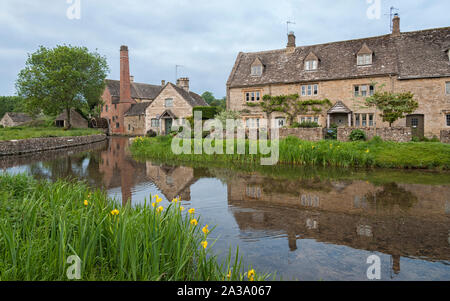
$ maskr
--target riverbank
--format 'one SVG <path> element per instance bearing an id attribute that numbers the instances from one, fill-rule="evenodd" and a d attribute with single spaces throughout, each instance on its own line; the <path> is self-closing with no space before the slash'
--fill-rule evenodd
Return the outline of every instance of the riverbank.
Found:
<path id="1" fill-rule="evenodd" d="M 38 138 L 65 137 L 70 137 L 85 136 L 103 134 L 103 131 L 96 129 L 89 128 L 81 129 L 76 129 L 64 130 L 63 128 L 53 127 L 48 127 L 44 126 L 40 127 L 18 126 L 19 127 L 0 128 L 0 141 L 21 140 L 25 139 Z"/>
<path id="2" fill-rule="evenodd" d="M 19 155 L 37 152 L 60 149 L 83 145 L 94 143 L 106 140 L 107 136 L 104 134 L 99 134 L 93 131 L 91 134 L 82 136 L 68 136 L 56 137 L 36 138 L 24 139 L 20 140 L 0 141 L 0 156 L 4 156 Z M 74 134 L 70 131 L 67 131 L 68 134 Z M 77 132 L 80 133 L 88 133 L 86 132 Z"/>
<path id="3" fill-rule="evenodd" d="M 287 164 L 307 166 L 338 167 L 386 168 L 409 169 L 427 169 L 450 170 L 450 145 L 441 143 L 421 142 L 398 143 L 394 142 L 387 142 L 376 139 L 365 142 L 342 142 L 326 140 L 317 142 L 308 142 L 292 137 L 279 140 L 279 164 Z M 143 158 L 169 160 L 180 162 L 221 162 L 225 163 L 259 165 L 262 157 L 269 157 L 260 153 L 253 155 L 248 155 L 249 141 L 245 141 L 247 155 L 231 154 L 220 154 L 208 155 L 204 153 L 200 155 L 194 153 L 177 155 L 171 151 L 172 138 L 168 137 L 157 137 L 155 138 L 141 138 L 135 139 L 131 147 L 132 154 L 137 158 Z M 224 153 L 226 153 L 226 143 L 224 143 Z"/>
<path id="4" fill-rule="evenodd" d="M 220 265 L 210 247 L 214 242 L 208 237 L 214 226 L 206 227 L 195 213 L 183 209 L 179 203 L 174 201 L 166 208 L 160 206 L 159 197 L 149 199 L 146 205 L 132 208 L 128 206 L 120 206 L 100 191 L 91 191 L 84 183 L 59 181 L 54 183 L 39 181 L 24 175 L 0 175 L 0 255 L 2 259 L 0 266 L 0 280 L 40 280 L 67 280 L 67 270 L 74 264 L 66 261 L 74 255 L 81 259 L 80 276 L 82 280 L 114 281 L 119 280 L 201 281 L 244 280 L 263 280 L 267 276 L 258 274 L 248 275 L 249 268 L 243 269 L 237 252 L 233 261 L 230 253 L 227 261 Z"/>

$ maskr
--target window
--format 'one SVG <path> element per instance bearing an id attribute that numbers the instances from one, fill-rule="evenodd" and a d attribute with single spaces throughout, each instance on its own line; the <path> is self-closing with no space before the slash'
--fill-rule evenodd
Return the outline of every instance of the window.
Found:
<path id="1" fill-rule="evenodd" d="M 275 128 L 280 128 L 284 127 L 286 123 L 286 119 L 281 117 L 279 117 L 275 119 Z"/>
<path id="2" fill-rule="evenodd" d="M 305 85 L 301 86 L 301 95 L 303 96 L 307 96 L 318 95 L 318 84 L 313 84 L 315 85 Z"/>
<path id="3" fill-rule="evenodd" d="M 247 102 L 255 102 L 255 101 L 259 102 L 261 99 L 261 93 L 258 91 L 253 91 L 251 92 L 246 92 L 245 94 L 245 98 Z"/>
<path id="4" fill-rule="evenodd" d="M 360 126 L 360 114 L 356 114 L 355 117 L 355 126 L 358 127 Z"/>
<path id="5" fill-rule="evenodd" d="M 262 66 L 260 65 L 258 66 L 252 66 L 251 69 L 251 75 L 254 76 L 261 76 L 262 74 Z"/>
<path id="6" fill-rule="evenodd" d="M 173 100 L 172 98 L 169 98 L 165 99 L 165 107 L 173 107 Z"/>
<path id="7" fill-rule="evenodd" d="M 128 124 L 128 131 L 131 131 L 131 126 L 132 125 Z"/>
<path id="8" fill-rule="evenodd" d="M 246 127 L 249 128 L 259 128 L 260 124 L 260 119 L 258 118 L 248 118 L 246 121 Z"/>
<path id="9" fill-rule="evenodd" d="M 417 128 L 419 125 L 419 119 L 417 118 L 412 118 L 411 121 L 411 125 L 413 128 Z"/>
<path id="10" fill-rule="evenodd" d="M 114 104 L 114 109 L 117 110 L 117 104 Z"/>
<path id="11" fill-rule="evenodd" d="M 366 114 L 362 114 L 362 126 L 365 127 L 367 126 L 367 115 Z"/>
<path id="12" fill-rule="evenodd" d="M 106 112 L 108 112 L 108 105 L 105 106 Z"/>
<path id="13" fill-rule="evenodd" d="M 446 125 L 449 126 L 450 126 L 450 114 L 446 114 Z"/>
<path id="14" fill-rule="evenodd" d="M 446 95 L 450 95 L 450 82 L 446 82 Z"/>
<path id="15" fill-rule="evenodd" d="M 319 117 L 317 116 L 301 116 L 299 119 L 300 123 L 307 122 L 314 122 L 318 124 L 319 124 Z"/>
<path id="16" fill-rule="evenodd" d="M 151 119 L 151 127 L 159 127 L 159 119 Z"/>
<path id="17" fill-rule="evenodd" d="M 372 63 L 372 54 L 361 54 L 357 56 L 357 65 L 361 66 L 362 65 L 371 65 Z"/>
<path id="18" fill-rule="evenodd" d="M 118 123 L 116 123 L 116 128 L 119 128 L 120 126 L 120 124 Z"/>
<path id="19" fill-rule="evenodd" d="M 318 63 L 317 60 L 310 60 L 305 62 L 305 70 L 309 71 L 316 70 L 317 70 Z"/>
<path id="20" fill-rule="evenodd" d="M 374 115 L 373 114 L 369 114 L 369 125 L 370 127 L 374 126 Z"/>
<path id="21" fill-rule="evenodd" d="M 373 96 L 375 92 L 375 86 L 373 85 L 359 85 L 355 86 L 354 87 L 354 96 L 357 97 L 361 96 L 364 97 L 368 96 Z"/>

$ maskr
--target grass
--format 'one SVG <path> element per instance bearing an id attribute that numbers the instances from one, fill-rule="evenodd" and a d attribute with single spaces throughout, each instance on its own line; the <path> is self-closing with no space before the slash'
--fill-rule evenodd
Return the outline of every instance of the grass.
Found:
<path id="1" fill-rule="evenodd" d="M 450 145 L 440 143 L 420 142 L 400 143 L 375 140 L 364 142 L 342 142 L 326 140 L 318 142 L 303 141 L 293 136 L 280 140 L 279 147 L 279 163 L 308 166 L 335 167 L 343 167 L 347 168 L 354 167 L 373 168 L 371 167 L 388 168 L 417 169 L 437 169 L 446 170 L 450 169 Z M 204 153 L 199 155 L 193 154 L 183 154 L 177 155 L 172 152 L 171 147 L 172 139 L 168 137 L 157 137 L 155 138 L 140 138 L 135 140 L 131 147 L 131 151 L 136 158 L 149 158 L 167 160 L 172 160 L 178 162 L 216 162 L 246 164 L 260 164 L 260 159 L 265 156 L 259 153 L 255 155 L 229 154 L 215 154 L 209 155 Z M 246 145 L 247 153 L 251 142 L 247 140 Z M 202 143 L 198 141 L 191 144 L 193 149 L 194 143 Z"/>
<path id="2" fill-rule="evenodd" d="M 11 140 L 17 140 L 33 138 L 56 137 L 79 136 L 93 135 L 98 134 L 103 134 L 100 130 L 88 128 L 84 129 L 76 129 L 64 130 L 63 128 L 53 127 L 35 127 L 17 126 L 19 127 L 0 128 L 0 141 Z"/>
<path id="3" fill-rule="evenodd" d="M 72 263 L 66 261 L 76 254 L 81 260 L 81 280 L 93 280 L 110 281 L 122 280 L 143 281 L 147 280 L 162 281 L 249 280 L 249 276 L 242 266 L 238 251 L 232 254 L 231 249 L 225 262 L 219 263 L 210 246 L 214 244 L 202 230 L 201 218 L 192 213 L 181 211 L 181 205 L 177 202 L 173 202 L 166 208 L 160 208 L 155 198 L 141 206 L 131 208 L 130 206 L 119 207 L 101 191 L 90 191 L 85 183 L 57 181 L 53 183 L 35 180 L 25 175 L 12 175 L 2 174 L 0 178 L 0 280 L 22 280 L 29 281 L 36 280 L 63 281 L 68 280 L 67 272 Z M 269 275 L 256 274 L 253 280 L 265 280 Z M 198 221 L 197 225 L 190 224 L 194 218 Z M 206 248 L 201 243 L 205 241 L 210 242 Z"/>

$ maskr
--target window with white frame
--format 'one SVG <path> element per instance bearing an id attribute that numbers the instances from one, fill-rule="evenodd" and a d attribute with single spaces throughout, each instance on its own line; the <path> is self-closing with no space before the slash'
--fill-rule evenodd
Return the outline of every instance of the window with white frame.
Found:
<path id="1" fill-rule="evenodd" d="M 246 102 L 259 102 L 261 99 L 261 92 L 259 91 L 250 91 L 245 93 L 245 98 Z"/>
<path id="2" fill-rule="evenodd" d="M 301 88 L 301 95 L 304 96 L 313 96 L 318 95 L 318 84 L 315 84 L 311 85 L 302 85 Z"/>
<path id="3" fill-rule="evenodd" d="M 153 118 L 155 119 L 151 119 L 151 127 L 159 127 L 159 119 Z"/>
<path id="4" fill-rule="evenodd" d="M 372 54 L 359 54 L 357 57 L 357 65 L 361 66 L 362 65 L 371 65 L 372 63 Z"/>
<path id="5" fill-rule="evenodd" d="M 173 100 L 172 98 L 169 98 L 165 99 L 165 107 L 173 107 Z"/>
<path id="6" fill-rule="evenodd" d="M 317 70 L 318 65 L 318 61 L 316 60 L 309 60 L 305 62 L 305 70 L 309 71 L 316 70 Z"/>
<path id="7" fill-rule="evenodd" d="M 277 128 L 281 128 L 285 126 L 286 124 L 286 118 L 282 117 L 277 117 L 279 118 L 275 118 L 274 123 L 274 127 Z"/>
<path id="8" fill-rule="evenodd" d="M 317 116 L 301 116 L 299 117 L 299 121 L 300 123 L 307 122 L 314 122 L 318 124 L 319 124 L 319 117 Z"/>
<path id="9" fill-rule="evenodd" d="M 260 65 L 256 65 L 258 66 L 252 66 L 251 69 L 251 75 L 254 76 L 260 76 L 262 75 L 263 67 Z"/>
<path id="10" fill-rule="evenodd" d="M 250 118 L 246 119 L 246 127 L 249 128 L 259 128 L 260 126 L 260 119 L 258 118 Z"/>
<path id="11" fill-rule="evenodd" d="M 450 95 L 450 82 L 446 82 L 446 95 Z"/>
<path id="12" fill-rule="evenodd" d="M 355 85 L 354 88 L 354 96 L 357 97 L 373 96 L 375 92 L 375 86 L 373 85 Z"/>

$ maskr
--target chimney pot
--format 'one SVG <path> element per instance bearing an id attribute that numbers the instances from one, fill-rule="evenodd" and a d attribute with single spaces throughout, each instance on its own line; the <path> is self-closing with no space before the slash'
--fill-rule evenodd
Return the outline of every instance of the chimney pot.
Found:
<path id="1" fill-rule="evenodd" d="M 296 37 L 294 33 L 294 32 L 290 31 L 292 32 L 289 32 L 288 37 L 287 49 L 293 51 L 295 49 L 296 45 Z"/>
<path id="2" fill-rule="evenodd" d="M 398 14 L 395 14 L 393 19 L 392 22 L 392 35 L 395 36 L 399 36 L 400 34 L 400 18 Z"/>
<path id="3" fill-rule="evenodd" d="M 165 86 L 166 82 L 165 80 L 161 80 L 161 86 Z"/>
<path id="4" fill-rule="evenodd" d="M 184 89 L 185 90 L 189 92 L 189 78 L 185 77 L 181 78 L 180 77 L 177 81 L 177 86 Z"/>

